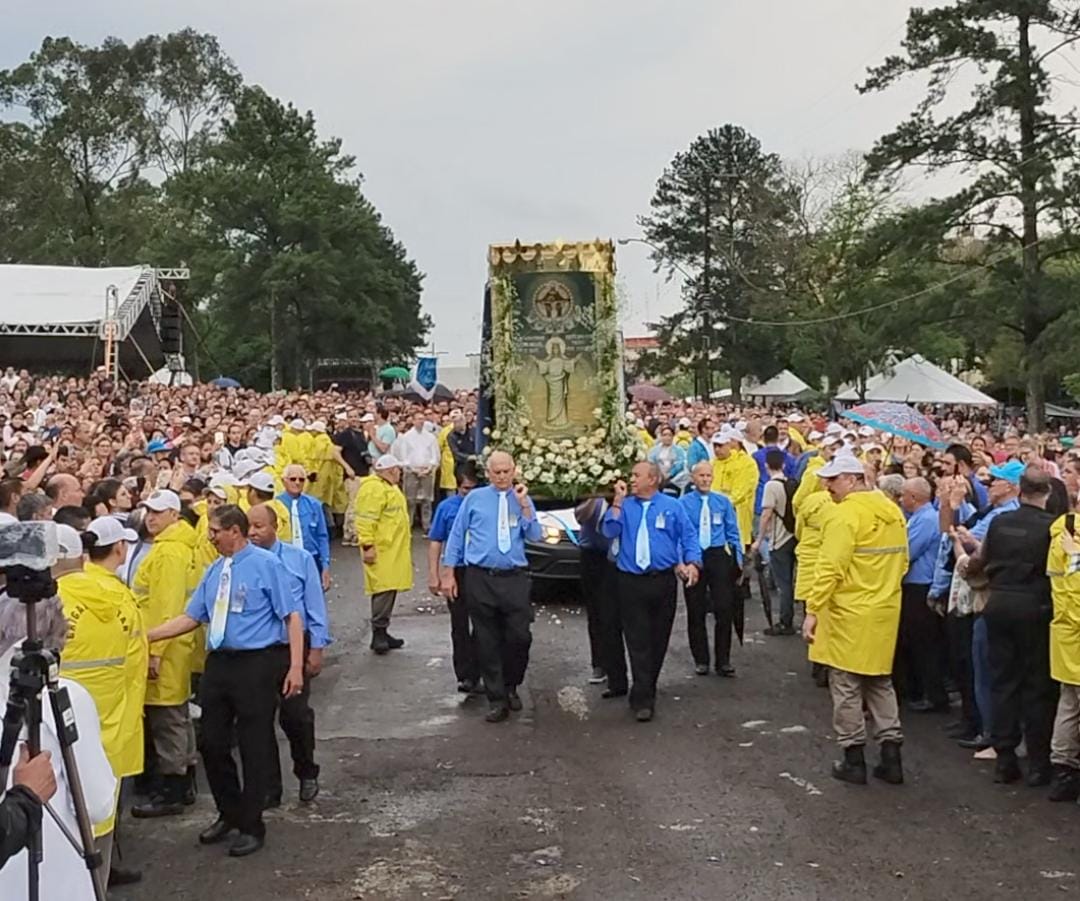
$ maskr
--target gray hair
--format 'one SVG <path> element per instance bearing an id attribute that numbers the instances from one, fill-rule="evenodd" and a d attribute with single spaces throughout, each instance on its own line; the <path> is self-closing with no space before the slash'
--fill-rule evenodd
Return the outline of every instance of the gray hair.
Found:
<path id="1" fill-rule="evenodd" d="M 899 502 L 904 486 L 905 480 L 903 476 L 899 474 L 894 473 L 879 477 L 877 487 L 894 501 Z"/>
<path id="2" fill-rule="evenodd" d="M 35 605 L 38 634 L 45 648 L 57 651 L 62 650 L 66 642 L 68 631 L 68 623 L 64 615 L 61 600 L 57 595 Z M 27 633 L 27 612 L 30 607 L 2 592 L 0 596 L 0 655 L 4 654 L 15 644 L 23 640 Z"/>

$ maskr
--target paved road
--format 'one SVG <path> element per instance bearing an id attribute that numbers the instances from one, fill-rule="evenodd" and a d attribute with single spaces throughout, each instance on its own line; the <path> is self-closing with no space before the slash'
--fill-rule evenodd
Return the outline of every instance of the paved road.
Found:
<path id="1" fill-rule="evenodd" d="M 1044 790 L 992 785 L 989 764 L 975 762 L 942 736 L 942 716 L 908 717 L 905 756 L 908 785 L 858 788 L 837 783 L 826 774 L 832 756 L 828 698 L 808 678 L 804 651 L 797 639 L 765 639 L 758 610 L 749 618 L 747 644 L 736 652 L 737 680 L 694 677 L 680 615 L 662 681 L 657 717 L 651 724 L 635 724 L 622 701 L 601 701 L 598 687 L 588 685 L 584 615 L 574 602 L 538 608 L 523 713 L 502 726 L 483 723 L 484 703 L 456 695 L 449 657 L 448 618 L 442 606 L 417 590 L 401 600 L 393 631 L 407 640 L 406 649 L 378 659 L 367 650 L 366 599 L 362 598 L 356 551 L 341 551 L 330 607 L 338 643 L 315 687 L 323 792 L 310 807 L 291 800 L 270 815 L 267 847 L 252 859 L 230 860 L 221 847 L 198 847 L 195 834 L 215 816 L 207 795 L 181 819 L 129 823 L 130 857 L 148 876 L 143 886 L 115 892 L 116 898 L 189 899 L 465 899 L 566 898 L 582 901 L 689 899 L 814 899 L 1059 898 L 1080 893 L 1080 808 L 1047 803 Z"/>

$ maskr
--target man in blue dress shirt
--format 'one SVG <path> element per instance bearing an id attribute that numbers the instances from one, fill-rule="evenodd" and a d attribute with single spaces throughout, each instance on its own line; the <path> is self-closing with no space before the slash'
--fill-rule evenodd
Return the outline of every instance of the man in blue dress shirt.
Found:
<path id="1" fill-rule="evenodd" d="M 628 700 L 639 722 L 647 722 L 653 717 L 657 681 L 664 662 L 676 611 L 677 576 L 692 587 L 697 581 L 702 560 L 697 533 L 679 500 L 660 493 L 661 471 L 655 463 L 639 462 L 633 467 L 631 479 L 632 496 L 628 496 L 626 482 L 616 482 L 614 499 L 602 522 L 602 533 L 619 544 L 616 560 L 620 617 L 633 678 Z"/>
<path id="2" fill-rule="evenodd" d="M 533 616 L 529 595 L 529 577 L 526 569 L 525 540 L 539 540 L 542 532 L 525 484 L 514 485 L 515 462 L 508 453 L 496 451 L 487 459 L 488 486 L 471 491 L 460 506 L 443 553 L 442 591 L 450 599 L 456 599 L 459 593 L 455 569 L 465 566 L 468 589 L 466 604 L 474 629 L 478 660 L 490 706 L 486 719 L 492 723 L 507 720 L 510 710 L 519 711 L 523 705 L 516 691 L 527 671 Z"/>
<path id="3" fill-rule="evenodd" d="M 731 639 L 736 604 L 735 583 L 741 571 L 743 552 L 736 511 L 730 500 L 723 494 L 711 491 L 713 468 L 709 462 L 701 462 L 694 466 L 691 473 L 693 489 L 680 499 L 691 525 L 696 523 L 703 564 L 701 577 L 695 585 L 685 587 L 689 644 L 698 676 L 709 673 L 709 651 L 707 615 L 710 610 L 714 615 L 714 665 L 718 674 L 725 677 L 735 676 L 735 670 L 730 661 Z"/>
<path id="4" fill-rule="evenodd" d="M 288 573 L 288 581 L 304 620 L 305 662 L 305 677 L 303 689 L 295 698 L 281 700 L 279 722 L 289 742 L 294 774 L 300 782 L 299 798 L 304 804 L 314 800 L 319 790 L 319 767 L 315 762 L 315 715 L 309 702 L 311 680 L 321 672 L 324 650 L 331 641 L 329 630 L 326 600 L 321 583 L 321 578 L 313 557 L 306 550 L 281 541 L 277 537 L 277 514 L 270 505 L 258 505 L 249 511 L 249 537 L 252 543 L 271 552 L 281 561 Z M 267 807 L 280 806 L 282 792 L 280 764 L 275 768 Z"/>
<path id="5" fill-rule="evenodd" d="M 289 513 L 292 538 L 290 544 L 306 549 L 312 556 L 320 573 L 323 591 L 329 590 L 330 582 L 330 542 L 326 517 L 322 503 L 316 498 L 303 492 L 308 478 L 305 467 L 296 463 L 285 467 L 282 480 L 285 490 L 277 498 Z"/>
<path id="6" fill-rule="evenodd" d="M 455 570 L 458 598 L 446 597 L 450 615 L 452 658 L 459 693 L 470 694 L 477 690 L 480 676 L 477 662 L 475 640 L 467 608 L 466 569 L 462 566 Z M 467 461 L 457 466 L 455 472 L 457 493 L 445 499 L 436 507 L 428 535 L 429 543 L 428 561 L 429 569 L 428 585 L 433 596 L 442 596 L 440 571 L 442 550 L 449 537 L 454 522 L 465 498 L 476 486 L 478 481 L 475 462 Z"/>
<path id="7" fill-rule="evenodd" d="M 902 581 L 902 602 L 894 674 L 894 679 L 900 698 L 907 701 L 908 709 L 917 712 L 948 712 L 950 708 L 940 661 L 945 659 L 944 621 L 928 605 L 928 595 L 933 578 L 940 538 L 939 516 L 933 505 L 933 492 L 927 479 L 919 477 L 906 480 L 899 500 L 906 515 L 909 552 L 909 568 Z"/>
<path id="8" fill-rule="evenodd" d="M 189 601 L 186 612 L 147 632 L 150 643 L 177 637 L 208 623 L 208 654 L 200 688 L 202 712 L 202 753 L 206 774 L 219 813 L 217 821 L 199 835 L 201 844 L 221 843 L 234 829 L 240 831 L 227 852 L 234 857 L 246 856 L 262 848 L 266 829 L 261 815 L 269 792 L 272 769 L 276 762 L 274 719 L 279 697 L 291 698 L 303 691 L 303 621 L 284 566 L 274 555 L 248 542 L 249 520 L 239 507 L 227 504 L 210 513 L 209 536 L 222 556 L 208 568 Z M 243 788 L 231 750 L 235 736 L 243 765 Z"/>
<path id="9" fill-rule="evenodd" d="M 628 686 L 625 653 L 618 609 L 612 543 L 601 531 L 601 524 L 609 505 L 604 497 L 593 497 L 582 502 L 575 510 L 575 518 L 579 525 L 580 571 L 580 587 L 586 610 L 592 672 L 589 682 L 593 684 L 607 683 L 602 696 L 608 698 L 625 696 Z"/>

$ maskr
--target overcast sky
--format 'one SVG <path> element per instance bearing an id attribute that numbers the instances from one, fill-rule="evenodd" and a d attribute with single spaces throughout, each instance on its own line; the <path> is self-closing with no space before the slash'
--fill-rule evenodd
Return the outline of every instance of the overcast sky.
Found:
<path id="1" fill-rule="evenodd" d="M 749 129 L 768 150 L 791 160 L 864 150 L 906 115 L 921 92 L 915 83 L 861 98 L 853 88 L 868 65 L 899 49 L 909 2 L 902 0 L 552 0 L 540 4 L 498 0 L 306 0 L 302 3 L 279 0 L 188 0 L 173 4 L 110 0 L 48 0 L 21 6 L 0 28 L 0 68 L 16 65 L 38 47 L 44 35 L 67 35 L 90 44 L 114 34 L 128 41 L 189 26 L 216 34 L 247 80 L 314 114 L 323 134 L 340 136 L 365 176 L 365 190 L 425 273 L 424 307 L 434 320 L 434 342 L 454 363 L 478 348 L 480 311 L 488 243 L 633 236 L 665 164 L 700 133 L 730 121 Z M 620 247 L 617 263 L 628 301 L 622 328 L 630 336 L 678 305 L 678 288 L 653 274 L 644 246 Z"/>

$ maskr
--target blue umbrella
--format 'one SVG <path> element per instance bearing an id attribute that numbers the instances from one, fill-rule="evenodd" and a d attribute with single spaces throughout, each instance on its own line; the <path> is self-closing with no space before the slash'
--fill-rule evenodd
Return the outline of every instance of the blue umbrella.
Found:
<path id="1" fill-rule="evenodd" d="M 925 446 L 941 449 L 946 447 L 941 431 L 933 421 L 912 407 L 906 404 L 887 402 L 873 402 L 857 406 L 843 413 L 845 417 L 883 432 L 904 438 Z"/>
<path id="2" fill-rule="evenodd" d="M 221 389 L 236 388 L 241 387 L 241 383 L 235 379 L 223 376 L 212 380 L 210 384 Z"/>

